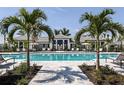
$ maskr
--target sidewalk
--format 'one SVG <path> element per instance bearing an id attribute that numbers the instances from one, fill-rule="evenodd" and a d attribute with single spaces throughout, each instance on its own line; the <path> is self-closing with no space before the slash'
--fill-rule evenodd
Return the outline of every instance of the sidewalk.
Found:
<path id="1" fill-rule="evenodd" d="M 31 81 L 29 84 L 30 85 L 43 85 L 47 84 L 50 85 L 48 84 L 56 85 L 71 84 L 75 84 L 88 85 L 92 85 L 92 82 L 90 82 L 86 75 L 82 73 L 82 72 L 79 68 L 78 66 L 74 66 L 67 64 L 68 65 L 63 64 L 65 65 L 60 64 L 58 65 L 54 64 L 50 65 L 49 64 L 45 64 L 37 74 Z"/>

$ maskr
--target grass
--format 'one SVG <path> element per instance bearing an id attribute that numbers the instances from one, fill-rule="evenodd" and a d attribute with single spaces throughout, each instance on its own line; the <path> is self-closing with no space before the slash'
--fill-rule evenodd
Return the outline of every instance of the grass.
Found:
<path id="1" fill-rule="evenodd" d="M 113 68 L 111 68 L 107 65 L 105 66 L 101 66 L 100 70 L 97 71 L 95 68 L 95 66 L 88 66 L 85 64 L 82 65 L 78 67 L 83 71 L 81 72 L 84 72 L 90 80 L 92 82 L 96 85 L 124 85 L 124 76 L 119 74 L 115 72 Z"/>
<path id="2" fill-rule="evenodd" d="M 40 70 L 41 66 L 37 66 L 35 63 L 33 66 L 31 66 L 29 71 L 27 71 L 27 67 L 26 63 L 22 63 L 21 65 L 20 63 L 20 66 L 15 68 L 14 70 L 9 71 L 3 75 L 1 76 L 0 77 L 0 85 L 27 85 L 30 81 L 36 74 L 39 70 Z"/>

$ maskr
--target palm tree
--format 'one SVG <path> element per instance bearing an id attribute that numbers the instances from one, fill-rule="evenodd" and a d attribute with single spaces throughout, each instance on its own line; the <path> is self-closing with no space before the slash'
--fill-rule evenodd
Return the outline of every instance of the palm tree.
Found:
<path id="1" fill-rule="evenodd" d="M 42 10 L 38 9 L 34 9 L 31 13 L 26 10 L 25 8 L 21 8 L 19 11 L 19 15 L 15 16 L 11 16 L 6 18 L 2 20 L 2 24 L 8 28 L 11 26 L 12 29 L 9 31 L 9 35 L 12 41 L 14 40 L 13 37 L 15 32 L 21 31 L 25 33 L 23 34 L 26 34 L 27 38 L 27 61 L 28 71 L 30 68 L 30 58 L 29 51 L 30 37 L 32 33 L 38 33 L 42 31 L 44 31 L 48 34 L 49 38 L 49 40 L 53 38 L 53 35 L 51 29 L 49 28 L 50 27 L 42 23 L 44 22 L 41 21 L 45 20 L 46 22 L 47 18 L 45 14 Z"/>
<path id="2" fill-rule="evenodd" d="M 60 33 L 60 30 L 54 29 L 54 34 L 57 35 Z"/>
<path id="3" fill-rule="evenodd" d="M 99 58 L 99 54 L 100 50 L 99 52 L 100 44 L 100 36 L 104 34 L 102 33 L 107 33 L 107 32 L 111 33 L 112 37 L 111 38 L 112 41 L 114 37 L 115 39 L 117 31 L 122 31 L 123 27 L 118 23 L 114 23 L 112 20 L 112 18 L 108 15 L 113 15 L 114 13 L 115 12 L 111 9 L 106 9 L 104 10 L 99 14 L 98 15 L 94 15 L 91 13 L 87 13 L 86 11 L 86 13 L 81 15 L 80 21 L 81 23 L 85 21 L 88 21 L 88 25 L 84 28 L 83 28 L 76 34 L 75 39 L 77 43 L 79 43 L 81 35 L 85 33 L 89 33 L 90 35 L 91 36 L 96 39 L 96 60 L 97 58 L 96 63 L 96 70 L 99 70 L 100 66 Z"/>
<path id="4" fill-rule="evenodd" d="M 69 33 L 69 29 L 64 28 L 59 30 L 61 31 L 63 35 L 68 36 L 72 35 Z"/>

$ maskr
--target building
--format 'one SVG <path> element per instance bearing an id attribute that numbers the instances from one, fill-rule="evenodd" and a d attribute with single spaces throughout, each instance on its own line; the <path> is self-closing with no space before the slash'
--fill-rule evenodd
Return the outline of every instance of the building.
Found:
<path id="1" fill-rule="evenodd" d="M 47 37 L 42 37 L 36 38 L 38 39 L 34 41 L 34 39 L 33 41 L 31 37 L 30 40 L 30 50 L 39 50 L 37 51 L 45 50 L 43 51 L 48 50 L 53 50 L 57 51 L 57 50 L 59 51 L 70 50 L 74 49 L 72 50 L 76 50 L 76 48 L 81 48 L 77 50 L 91 50 L 95 51 L 96 49 L 96 44 L 95 46 L 96 39 L 89 36 L 82 36 L 80 40 L 81 44 L 80 47 L 77 47 L 75 43 L 74 38 L 70 37 L 71 36 L 66 36 L 61 33 L 57 34 L 59 35 L 55 35 L 53 40 L 49 41 L 49 38 Z M 15 37 L 15 39 L 18 43 L 18 46 L 17 51 L 25 51 L 26 49 L 27 36 L 17 36 L 19 37 Z M 100 48 L 105 42 L 105 38 L 100 38 Z"/>
<path id="2" fill-rule="evenodd" d="M 53 40 L 49 41 L 49 38 L 47 37 L 40 37 L 35 41 L 32 40 L 32 38 L 30 38 L 30 44 L 29 47 L 30 45 L 30 50 L 60 50 L 58 51 L 63 50 L 70 50 L 71 48 L 71 37 L 70 36 L 66 36 L 61 33 L 57 35 L 55 35 Z M 13 38 L 18 42 L 18 46 L 17 50 L 20 51 L 25 51 L 26 47 L 24 46 L 26 46 L 27 36 L 20 36 Z"/>

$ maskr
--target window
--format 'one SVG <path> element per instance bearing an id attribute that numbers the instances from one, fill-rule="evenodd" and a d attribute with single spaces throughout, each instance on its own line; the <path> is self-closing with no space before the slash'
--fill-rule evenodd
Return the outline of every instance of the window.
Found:
<path id="1" fill-rule="evenodd" d="M 59 45 L 63 44 L 63 40 L 57 40 L 57 42 Z"/>
<path id="2" fill-rule="evenodd" d="M 45 44 L 43 44 L 43 48 L 45 48 Z"/>
<path id="3" fill-rule="evenodd" d="M 68 42 L 68 40 L 64 40 L 64 44 L 67 44 Z"/>

